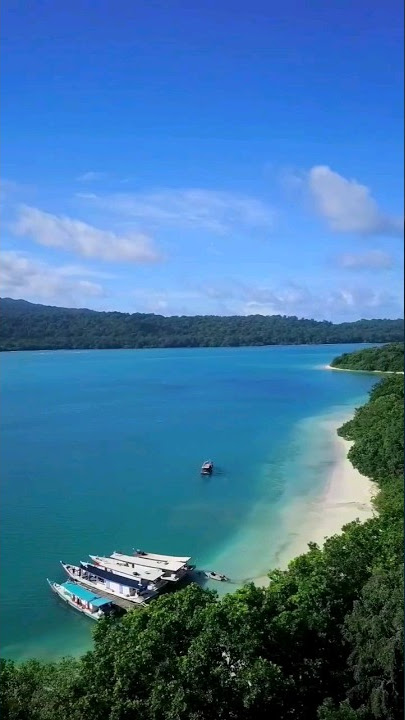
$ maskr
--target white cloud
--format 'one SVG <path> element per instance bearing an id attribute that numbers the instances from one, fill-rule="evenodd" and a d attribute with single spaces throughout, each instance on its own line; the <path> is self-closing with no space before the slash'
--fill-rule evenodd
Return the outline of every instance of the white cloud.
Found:
<path id="1" fill-rule="evenodd" d="M 403 231 L 403 220 L 385 214 L 380 208 L 372 196 L 368 187 L 359 183 L 355 180 L 349 180 L 333 171 L 327 166 L 315 166 L 309 172 L 307 178 L 308 188 L 315 202 L 319 214 L 325 218 L 333 231 L 345 233 L 355 233 L 361 235 L 401 235 Z"/>
<path id="2" fill-rule="evenodd" d="M 255 198 L 241 194 L 201 189 L 165 189 L 148 193 L 120 193 L 97 197 L 97 202 L 101 207 L 129 218 L 145 222 L 152 226 L 170 226 L 182 228 L 203 229 L 221 234 L 226 233 L 238 227 L 267 229 L 272 227 L 274 222 L 274 210 L 265 203 Z"/>
<path id="3" fill-rule="evenodd" d="M 32 207 L 22 206 L 17 222 L 13 226 L 13 230 L 16 235 L 28 237 L 40 244 L 49 247 L 59 248 L 82 256 L 86 258 L 95 258 L 109 262 L 122 262 L 145 263 L 154 262 L 160 259 L 159 255 L 148 236 L 141 233 L 129 233 L 123 236 L 110 231 L 101 230 L 78 220 L 46 213 Z"/>
<path id="4" fill-rule="evenodd" d="M 349 253 L 343 254 L 337 258 L 338 264 L 343 268 L 356 270 L 369 269 L 373 270 L 388 269 L 393 266 L 393 258 L 388 254 L 379 250 L 374 250 L 361 254 L 353 254 Z"/>
<path id="5" fill-rule="evenodd" d="M 81 182 L 88 182 L 100 180 L 105 178 L 108 175 L 104 172 L 88 171 L 76 177 L 76 181 Z"/>
<path id="6" fill-rule="evenodd" d="M 321 289 L 310 289 L 304 285 L 291 282 L 276 288 L 264 285 L 249 285 L 236 280 L 226 286 L 209 286 L 200 288 L 201 293 L 206 295 L 210 302 L 226 314 L 294 315 L 300 317 L 338 321 L 387 316 L 401 316 L 403 309 L 401 295 L 374 288 L 346 286 L 329 290 Z"/>
<path id="7" fill-rule="evenodd" d="M 298 288 L 292 291 L 288 288 L 274 292 L 270 291 L 268 301 L 250 300 L 244 305 L 244 314 L 266 314 L 295 315 L 299 317 L 313 318 L 319 320 L 347 321 L 363 318 L 373 318 L 388 314 L 399 316 L 402 311 L 401 299 L 388 292 L 371 288 L 351 287 L 336 288 L 329 291 L 310 292 L 306 287 Z M 257 290 L 252 294 L 257 296 Z"/>
<path id="8" fill-rule="evenodd" d="M 115 274 L 94 269 L 89 268 L 81 265 L 64 265 L 59 268 L 60 274 L 66 277 L 74 277 L 81 276 L 92 277 L 100 279 L 116 279 L 117 277 Z"/>
<path id="9" fill-rule="evenodd" d="M 133 301 L 130 312 L 138 311 L 142 312 L 159 314 L 167 316 L 172 315 L 187 315 L 198 314 L 204 311 L 204 298 L 199 291 L 183 289 L 179 290 L 166 290 L 136 289 L 131 292 L 131 297 Z"/>
<path id="10" fill-rule="evenodd" d="M 0 256 L 1 260 L 0 287 L 0 295 L 17 299 L 23 298 L 33 302 L 54 302 L 71 306 L 79 306 L 87 299 L 94 300 L 104 296 L 104 291 L 101 285 L 88 280 L 84 277 L 73 279 L 75 273 L 65 267 L 55 267 L 34 259 L 23 253 L 12 251 L 1 251 Z M 87 272 L 83 268 L 83 273 Z"/>
<path id="11" fill-rule="evenodd" d="M 328 289 L 322 288 L 311 288 L 292 282 L 278 287 L 250 284 L 236 280 L 229 280 L 223 284 L 202 285 L 181 289 L 141 289 L 131 292 L 132 304 L 126 306 L 127 311 L 152 312 L 165 315 L 194 315 L 198 314 L 231 315 L 285 315 L 337 322 L 357 320 L 361 318 L 396 317 L 402 316 L 403 308 L 400 292 L 396 293 L 369 287 L 347 286 Z"/>

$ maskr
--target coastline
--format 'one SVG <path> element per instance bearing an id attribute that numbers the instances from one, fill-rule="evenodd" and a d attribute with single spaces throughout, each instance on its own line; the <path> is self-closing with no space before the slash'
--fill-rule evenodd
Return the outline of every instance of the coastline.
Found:
<path id="1" fill-rule="evenodd" d="M 372 517 L 375 512 L 371 501 L 378 491 L 378 486 L 354 468 L 347 456 L 352 443 L 337 435 L 337 429 L 346 421 L 351 418 L 353 413 L 341 417 L 326 417 L 321 420 L 319 429 L 329 434 L 333 449 L 334 457 L 325 489 L 313 500 L 303 499 L 289 506 L 284 512 L 284 524 L 292 530 L 290 540 L 278 555 L 276 566 L 281 570 L 286 569 L 290 561 L 307 551 L 310 541 L 322 546 L 327 538 L 341 532 L 344 525 L 358 519 L 362 522 Z M 270 583 L 267 574 L 254 578 L 254 583 L 258 586 L 265 586 Z M 297 517 L 304 518 L 297 526 Z"/>
<path id="2" fill-rule="evenodd" d="M 344 368 L 340 368 L 329 365 L 326 365 L 322 368 L 334 371 L 353 372 L 359 373 L 376 374 L 404 374 L 404 371 L 391 371 L 369 370 L 358 369 Z"/>

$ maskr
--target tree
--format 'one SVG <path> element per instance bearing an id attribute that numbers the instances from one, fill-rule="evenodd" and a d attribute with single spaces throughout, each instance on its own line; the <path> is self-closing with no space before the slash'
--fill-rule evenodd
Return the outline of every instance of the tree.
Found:
<path id="1" fill-rule="evenodd" d="M 0 350 L 14 350 L 102 348 L 125 348 L 212 347 L 287 344 L 398 341 L 404 337 L 404 320 L 362 320 L 357 322 L 336 324 L 294 317 L 276 316 L 221 317 L 217 316 L 171 317 L 139 313 L 99 312 L 82 309 L 71 309 L 32 304 L 25 301 L 2 298 L 0 302 Z"/>
<path id="2" fill-rule="evenodd" d="M 337 368 L 368 371 L 399 372 L 404 372 L 404 342 L 398 342 L 385 345 L 379 348 L 373 348 L 365 349 L 352 353 L 346 353 L 336 358 L 332 361 L 331 366 Z"/>
<path id="3" fill-rule="evenodd" d="M 353 648 L 349 660 L 356 684 L 350 693 L 353 698 L 367 704 L 373 718 L 384 720 L 395 720 L 401 716 L 404 704 L 403 681 L 403 656 L 404 634 L 403 630 L 404 604 L 404 586 L 403 563 L 388 569 L 377 569 L 364 586 L 360 599 L 355 602 L 353 611 L 347 618 L 345 624 L 345 636 Z"/>

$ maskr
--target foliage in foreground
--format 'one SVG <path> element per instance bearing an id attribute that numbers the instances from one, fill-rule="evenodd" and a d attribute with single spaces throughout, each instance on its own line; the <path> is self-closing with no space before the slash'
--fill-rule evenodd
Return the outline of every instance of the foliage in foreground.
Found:
<path id="1" fill-rule="evenodd" d="M 331 361 L 331 367 L 354 370 L 392 372 L 404 372 L 404 343 L 399 342 L 397 343 L 391 343 L 381 347 L 363 349 L 352 353 L 345 353 Z"/>
<path id="2" fill-rule="evenodd" d="M 0 300 L 0 350 L 145 348 L 255 346 L 282 344 L 318 344 L 327 343 L 390 342 L 402 340 L 404 333 L 404 319 L 391 320 L 387 319 L 365 320 L 336 324 L 331 322 L 276 315 L 272 316 L 255 315 L 246 317 L 194 316 L 168 317 L 153 314 L 109 312 L 99 312 L 83 309 L 68 309 L 35 304 L 24 301 L 4 298 Z"/>
<path id="3" fill-rule="evenodd" d="M 1 717 L 10 720 L 53 720 L 58 717 L 80 720 L 252 720 L 268 717 L 280 720 L 396 720 L 402 716 L 403 698 L 402 668 L 403 664 L 403 524 L 403 415 L 398 414 L 403 401 L 403 385 L 395 375 L 384 379 L 370 394 L 370 401 L 339 431 L 354 442 L 351 451 L 353 464 L 377 482 L 380 490 L 376 503 L 380 514 L 364 523 L 351 522 L 342 533 L 327 540 L 323 549 L 312 543 L 307 553 L 293 560 L 287 571 L 273 571 L 268 589 L 248 585 L 223 599 L 195 585 L 158 599 L 143 611 L 130 612 L 120 621 L 103 620 L 95 629 L 93 650 L 80 659 L 48 664 L 33 661 L 19 665 L 1 660 Z"/>

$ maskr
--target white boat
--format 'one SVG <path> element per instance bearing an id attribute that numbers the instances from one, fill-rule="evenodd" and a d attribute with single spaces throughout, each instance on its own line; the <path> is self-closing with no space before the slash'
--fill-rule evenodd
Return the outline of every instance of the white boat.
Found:
<path id="1" fill-rule="evenodd" d="M 167 562 L 177 561 L 183 564 L 187 563 L 192 557 L 180 556 L 175 556 L 159 554 L 151 553 L 147 552 L 143 550 L 138 549 L 134 551 L 134 556 L 139 558 L 140 557 L 158 561 Z M 116 554 L 122 554 L 120 553 L 113 553 Z"/>
<path id="2" fill-rule="evenodd" d="M 104 598 L 99 597 L 92 592 L 82 587 L 76 583 L 69 581 L 59 584 L 48 579 L 47 581 L 51 588 L 59 597 L 76 610 L 87 616 L 95 620 L 99 620 L 112 612 L 114 607 L 112 602 Z"/>
<path id="3" fill-rule="evenodd" d="M 203 463 L 201 470 L 201 474 L 204 475 L 211 475 L 213 472 L 214 465 L 212 460 L 208 460 Z"/>
<path id="4" fill-rule="evenodd" d="M 215 580 L 223 582 L 229 582 L 229 578 L 226 576 L 222 574 L 217 573 L 213 571 L 204 571 L 204 574 L 208 579 Z"/>
<path id="5" fill-rule="evenodd" d="M 131 568 L 135 568 L 141 577 L 149 577 L 148 573 L 152 570 L 156 572 L 160 572 L 160 577 L 162 581 L 176 582 L 186 575 L 192 568 L 189 564 L 191 557 L 185 557 L 181 558 L 166 556 L 153 556 L 148 553 L 134 556 L 122 554 L 118 552 L 113 552 L 109 558 L 97 558 L 94 556 L 90 556 L 93 561 L 99 561 L 110 566 L 114 563 L 119 563 L 126 573 Z"/>
<path id="6" fill-rule="evenodd" d="M 164 578 L 165 570 L 160 568 L 138 565 L 136 558 L 131 558 L 132 564 L 112 558 L 90 555 L 91 563 L 85 563 L 81 562 L 81 565 L 94 574 L 117 583 L 126 584 L 139 590 L 157 590 L 162 588 L 166 583 Z"/>
<path id="7" fill-rule="evenodd" d="M 114 582 L 106 580 L 85 568 L 61 562 L 62 567 L 71 579 L 89 589 L 94 590 L 95 595 L 99 590 L 110 595 L 130 602 L 137 606 L 145 606 L 148 601 L 157 595 L 157 591 L 143 590 L 138 590 L 133 587 L 127 586 L 119 582 Z"/>

